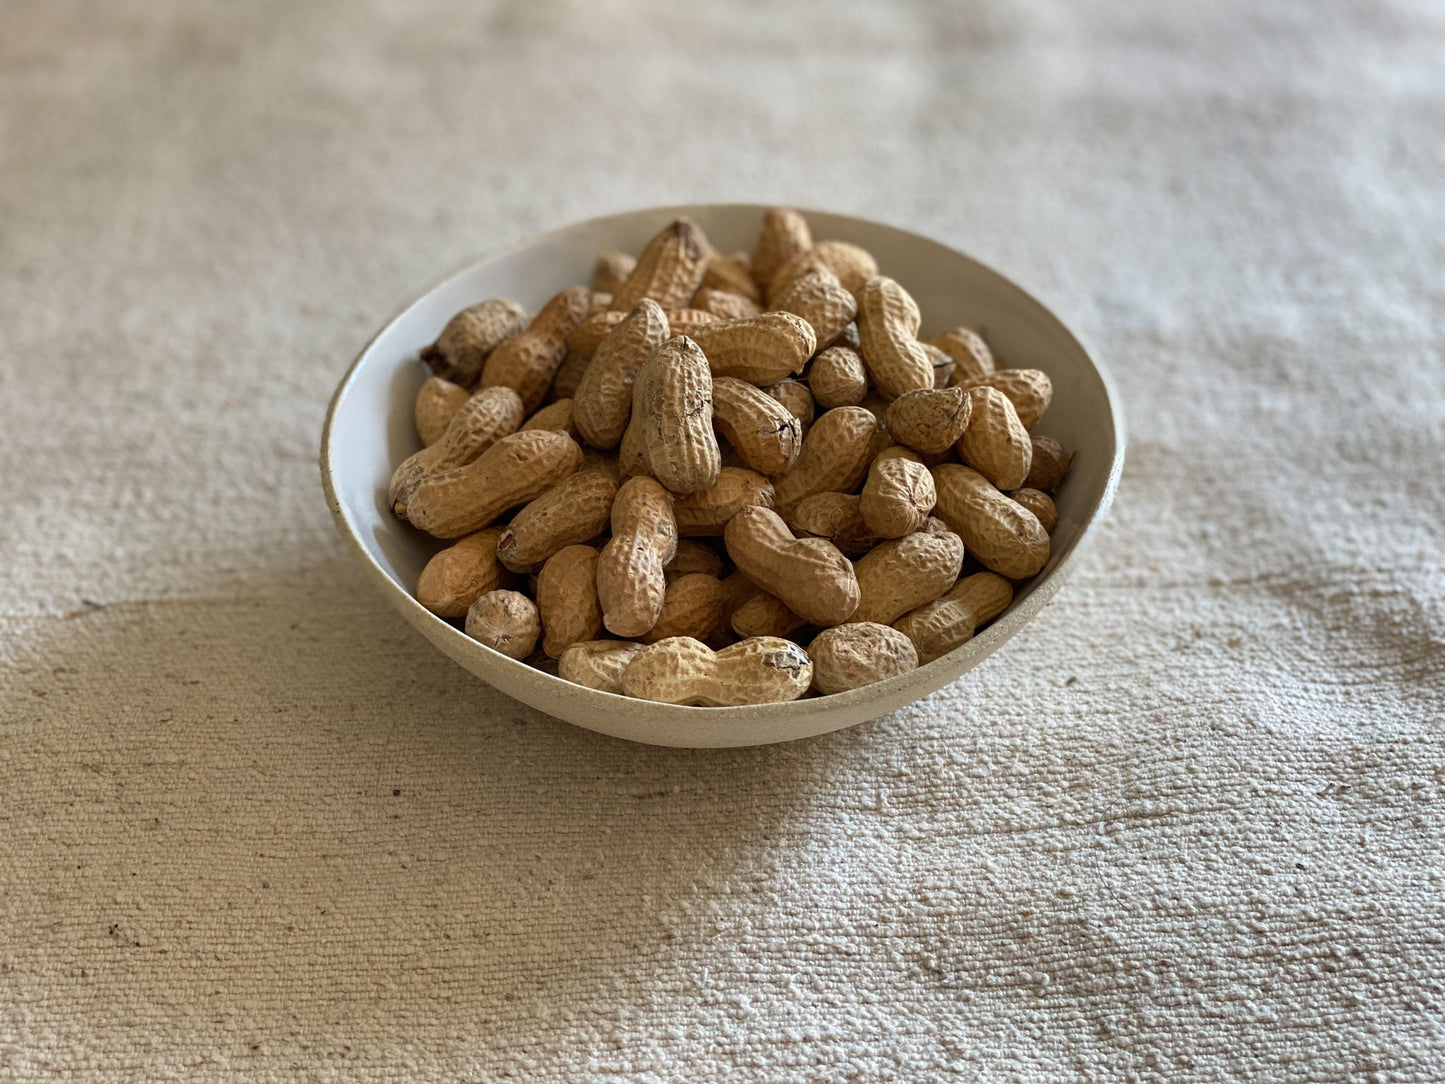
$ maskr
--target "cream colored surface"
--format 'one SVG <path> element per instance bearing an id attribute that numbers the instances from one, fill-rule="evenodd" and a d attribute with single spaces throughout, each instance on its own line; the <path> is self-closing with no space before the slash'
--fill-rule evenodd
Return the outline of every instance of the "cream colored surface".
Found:
<path id="1" fill-rule="evenodd" d="M 0 1075 L 13 1080 L 497 1080 L 1432 1079 L 1443 1071 L 1445 601 L 1442 388 L 1442 20 L 1434 4 L 1009 4 L 684 9 L 627 5 L 20 4 L 0 8 L 0 600 Z M 966 680 L 887 720 L 801 743 L 727 752 L 654 750 L 553 723 L 475 682 L 410 629 L 369 586 L 333 531 L 315 479 L 316 437 L 330 388 L 379 320 L 446 268 L 555 224 L 631 205 L 729 199 L 796 201 L 896 221 L 977 255 L 1041 296 L 1109 360 L 1129 411 L 1130 457 L 1118 503 L 1079 572 L 1041 616 Z"/>

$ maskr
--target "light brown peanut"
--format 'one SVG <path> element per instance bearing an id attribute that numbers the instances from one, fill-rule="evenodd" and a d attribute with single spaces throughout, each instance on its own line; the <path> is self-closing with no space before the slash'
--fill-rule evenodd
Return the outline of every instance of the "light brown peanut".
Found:
<path id="1" fill-rule="evenodd" d="M 535 412 L 521 427 L 520 431 L 545 430 L 553 430 L 565 433 L 574 440 L 579 440 L 580 436 L 574 421 L 574 399 L 559 399 Z"/>
<path id="2" fill-rule="evenodd" d="M 799 422 L 801 435 L 805 436 L 815 417 L 815 406 L 813 398 L 807 386 L 798 380 L 785 379 L 771 385 L 764 386 L 760 389 L 782 404 Z"/>
<path id="3" fill-rule="evenodd" d="M 481 387 L 508 386 L 519 393 L 529 413 L 541 403 L 566 355 L 568 337 L 586 319 L 591 295 L 587 287 L 575 286 L 562 291 L 549 300 L 524 331 L 504 341 L 487 356 L 481 375 Z"/>
<path id="4" fill-rule="evenodd" d="M 596 690 L 618 694 L 623 693 L 620 681 L 623 670 L 643 649 L 644 645 L 630 641 L 608 640 L 591 640 L 572 644 L 563 651 L 558 661 L 558 677 Z"/>
<path id="5" fill-rule="evenodd" d="M 950 652 L 972 638 L 978 628 L 1006 610 L 1012 599 L 1013 589 L 1008 580 L 993 572 L 982 572 L 965 577 L 942 596 L 910 612 L 894 622 L 893 627 L 907 635 L 917 650 L 920 662 L 925 664 Z"/>
<path id="6" fill-rule="evenodd" d="M 873 621 L 886 624 L 946 592 L 957 580 L 964 556 L 964 543 L 956 533 L 935 529 L 923 529 L 902 538 L 886 540 L 858 560 L 855 567 L 860 593 L 859 604 L 852 617 L 853 621 Z"/>
<path id="7" fill-rule="evenodd" d="M 1055 439 L 1045 436 L 1035 436 L 1031 438 L 1032 450 L 1030 471 L 1024 482 L 1025 487 L 1049 493 L 1055 490 L 1067 473 L 1071 463 L 1071 455 Z"/>
<path id="8" fill-rule="evenodd" d="M 582 461 L 582 450 L 565 434 L 550 430 L 536 430 L 503 437 L 470 463 L 426 477 L 411 495 L 407 505 L 397 511 L 418 528 L 441 538 L 457 538 L 490 525 L 506 510 L 536 498 L 575 471 Z"/>
<path id="9" fill-rule="evenodd" d="M 990 348 L 976 332 L 961 326 L 946 330 L 929 340 L 930 344 L 944 351 L 955 363 L 953 378 L 955 384 L 963 384 L 967 381 L 993 372 L 996 367 Z"/>
<path id="10" fill-rule="evenodd" d="M 603 250 L 598 256 L 595 262 L 591 278 L 591 287 L 594 292 L 616 295 L 636 267 L 637 261 L 632 255 L 618 250 Z"/>
<path id="11" fill-rule="evenodd" d="M 812 665 L 804 649 L 789 641 L 770 637 L 753 637 L 715 652 L 696 639 L 683 636 L 661 640 L 638 653 L 622 672 L 620 683 L 625 695 L 658 702 L 707 706 L 734 706 L 795 700 L 806 692 L 812 680 Z"/>
<path id="12" fill-rule="evenodd" d="M 665 565 L 665 573 L 669 583 L 682 576 L 697 573 L 702 573 L 719 579 L 725 570 L 726 564 L 722 556 L 706 543 L 687 538 L 679 538 L 673 559 Z"/>
<path id="13" fill-rule="evenodd" d="M 674 507 L 678 532 L 683 537 L 721 536 L 728 521 L 743 508 L 754 506 L 772 508 L 774 500 L 773 487 L 765 476 L 744 468 L 726 467 L 720 470 L 717 481 L 711 486 L 675 500 Z"/>
<path id="14" fill-rule="evenodd" d="M 416 397 L 413 414 L 415 425 L 423 446 L 429 446 L 437 442 L 445 433 L 454 415 L 469 399 L 470 393 L 460 385 L 436 376 L 431 376 L 424 381 Z"/>
<path id="15" fill-rule="evenodd" d="M 497 589 L 481 595 L 468 610 L 465 621 L 466 634 L 498 652 L 520 661 L 532 654 L 541 630 L 537 607 L 526 595 L 516 591 Z"/>
<path id="16" fill-rule="evenodd" d="M 808 653 L 814 665 L 813 682 L 818 691 L 825 695 L 844 692 L 909 672 L 918 666 L 918 656 L 913 644 L 906 635 L 887 625 L 869 621 L 857 621 L 838 625 L 823 631 L 809 643 Z"/>
<path id="17" fill-rule="evenodd" d="M 815 422 L 804 439 L 801 451 L 792 468 L 774 482 L 775 506 L 786 511 L 808 496 L 823 492 L 850 492 L 856 489 L 867 471 L 880 439 L 886 439 L 886 430 L 875 416 L 864 407 L 840 407 L 825 412 Z"/>
<path id="18" fill-rule="evenodd" d="M 768 291 L 770 303 L 800 277 L 818 270 L 826 270 L 836 277 L 844 289 L 851 293 L 857 293 L 867 281 L 878 275 L 878 265 L 873 256 L 860 246 L 844 241 L 823 241 L 816 244 L 808 251 L 797 254 L 775 272 L 769 282 Z"/>
<path id="19" fill-rule="evenodd" d="M 488 528 L 464 537 L 434 555 L 420 573 L 415 591 L 417 599 L 426 609 L 443 618 L 462 617 L 477 598 L 489 591 L 511 585 L 514 576 L 497 560 L 496 545 L 501 533 L 501 528 Z"/>
<path id="20" fill-rule="evenodd" d="M 713 420 L 717 429 L 749 468 L 766 475 L 782 474 L 796 461 L 802 444 L 802 430 L 798 421 L 782 404 L 754 385 L 729 377 L 718 377 L 713 380 Z"/>
<path id="21" fill-rule="evenodd" d="M 603 338 L 580 382 L 574 400 L 573 415 L 582 438 L 595 447 L 606 449 L 617 447 L 631 417 L 634 385 L 637 374 L 648 359 L 669 337 L 669 324 L 663 309 L 652 299 L 644 299 Z"/>
<path id="22" fill-rule="evenodd" d="M 653 627 L 661 611 L 666 589 L 664 567 L 674 558 L 678 536 L 671 494 L 653 478 L 635 477 L 623 483 L 614 499 L 611 519 L 612 535 L 600 554 L 596 582 L 605 627 L 615 635 L 625 637 L 641 636 Z"/>
<path id="23" fill-rule="evenodd" d="M 436 341 L 420 352 L 421 359 L 428 364 L 434 374 L 470 389 L 475 389 L 488 355 L 506 340 L 521 333 L 527 326 L 527 313 L 517 302 L 504 299 L 491 299 L 470 307 L 452 317 Z"/>
<path id="24" fill-rule="evenodd" d="M 1058 520 L 1056 508 L 1053 501 L 1047 494 L 1033 488 L 1019 488 L 1007 494 L 1015 501 L 1033 513 L 1047 533 L 1052 534 L 1057 525 Z"/>
<path id="25" fill-rule="evenodd" d="M 509 388 L 490 388 L 481 390 L 471 396 L 453 416 L 444 435 L 438 440 L 404 460 L 393 473 L 389 486 L 388 499 L 395 514 L 407 519 L 407 507 L 417 488 L 427 479 L 472 462 L 503 438 L 517 431 L 524 416 L 524 406 L 516 392 Z"/>
<path id="26" fill-rule="evenodd" d="M 549 657 L 558 658 L 573 643 L 596 640 L 602 628 L 602 612 L 596 589 L 596 576 L 599 559 L 598 550 L 591 546 L 578 544 L 565 546 L 548 558 L 538 574 L 535 594 L 543 631 L 543 650 Z"/>
<path id="27" fill-rule="evenodd" d="M 698 327 L 691 336 L 706 356 L 714 376 L 730 376 L 761 386 L 775 383 L 791 374 L 801 372 L 816 349 L 816 337 L 811 326 L 803 319 L 790 313 L 766 312 L 756 317 L 733 320 L 720 320 Z"/>
<path id="28" fill-rule="evenodd" d="M 833 344 L 846 326 L 853 322 L 858 310 L 857 301 L 830 271 L 820 269 L 803 275 L 792 281 L 773 298 L 770 306 L 773 310 L 792 313 L 804 319 L 815 332 L 815 350 L 825 349 Z"/>
<path id="29" fill-rule="evenodd" d="M 875 277 L 866 282 L 858 294 L 858 325 L 862 356 L 874 387 L 885 399 L 895 399 L 908 391 L 933 388 L 933 364 L 915 337 L 922 317 L 913 298 L 894 279 Z"/>
<path id="30" fill-rule="evenodd" d="M 510 569 L 518 572 L 531 570 L 562 549 L 594 538 L 607 528 L 618 486 L 610 475 L 596 471 L 579 471 L 570 475 L 521 509 L 502 533 L 497 545 L 498 558 Z"/>
<path id="31" fill-rule="evenodd" d="M 703 289 L 725 292 L 748 299 L 756 305 L 762 301 L 762 292 L 752 278 L 749 269 L 750 260 L 747 253 L 740 252 L 727 255 L 711 252 L 708 257 L 699 292 Z"/>
<path id="32" fill-rule="evenodd" d="M 1031 440 L 1012 403 L 1003 393 L 991 387 L 979 386 L 968 390 L 971 407 L 970 421 L 957 445 L 959 456 L 963 462 L 985 476 L 998 488 L 1004 490 L 1020 488 L 1029 472 L 1032 456 Z"/>
<path id="33" fill-rule="evenodd" d="M 988 479 L 971 468 L 954 464 L 942 464 L 932 469 L 938 497 L 935 514 L 961 537 L 969 553 L 986 568 L 1012 579 L 1022 579 L 1035 575 L 1048 561 L 1050 549 L 1049 536 L 1032 513 L 1000 492 Z"/>
<path id="34" fill-rule="evenodd" d="M 688 218 L 679 218 L 667 226 L 645 246 L 628 278 L 613 293 L 612 310 L 629 312 L 644 298 L 651 298 L 665 309 L 683 307 L 691 299 L 701 282 L 706 269 L 708 243 L 701 230 Z"/>
<path id="35" fill-rule="evenodd" d="M 926 521 L 936 501 L 935 487 L 929 471 L 917 453 L 901 446 L 894 446 L 883 451 L 874 459 L 861 492 L 859 509 L 866 525 L 873 534 L 885 539 L 901 538 L 921 528 Z"/>
<path id="36" fill-rule="evenodd" d="M 795 613 L 811 623 L 824 627 L 847 620 L 858 604 L 858 583 L 852 564 L 833 544 L 821 538 L 795 538 L 779 514 L 757 506 L 738 511 L 723 532 L 728 554 L 734 565 L 751 579 L 779 597 Z"/>
<path id="37" fill-rule="evenodd" d="M 812 495 L 797 503 L 788 514 L 787 521 L 793 530 L 828 539 L 847 557 L 857 557 L 872 549 L 881 539 L 868 526 L 861 513 L 861 496 L 836 492 L 824 492 Z"/>
<path id="38" fill-rule="evenodd" d="M 568 341 L 569 350 L 590 361 L 603 340 L 612 330 L 628 316 L 628 312 L 614 310 L 590 316 L 573 332 Z M 670 335 L 692 335 L 698 327 L 709 323 L 716 322 L 718 318 L 709 312 L 692 308 L 665 309 Z"/>
<path id="39" fill-rule="evenodd" d="M 805 218 L 797 211 L 783 208 L 772 208 L 765 212 L 759 236 L 750 261 L 750 274 L 760 286 L 766 287 L 779 268 L 800 253 L 811 249 L 813 245 L 811 233 Z"/>
<path id="40" fill-rule="evenodd" d="M 755 317 L 761 314 L 763 310 L 757 302 L 744 295 L 711 288 L 703 287 L 698 290 L 691 303 L 691 308 L 709 313 L 720 319 L 738 319 Z"/>
<path id="41" fill-rule="evenodd" d="M 643 642 L 650 643 L 673 636 L 689 636 L 705 642 L 711 642 L 723 631 L 728 592 L 717 578 L 704 573 L 692 573 L 678 577 L 667 585 L 661 610 L 654 626 L 640 638 Z"/>
<path id="42" fill-rule="evenodd" d="M 855 350 L 842 346 L 832 346 L 819 352 L 812 362 L 807 375 L 808 387 L 817 405 L 827 408 L 858 405 L 868 396 L 868 375 L 861 357 Z"/>
<path id="43" fill-rule="evenodd" d="M 1008 398 L 1025 428 L 1030 429 L 1034 426 L 1050 404 L 1052 397 L 1052 383 L 1048 375 L 1037 369 L 1005 369 L 959 381 L 959 385 L 968 389 L 987 387 L 996 389 Z"/>
<path id="44" fill-rule="evenodd" d="M 898 442 L 926 455 L 934 455 L 944 453 L 963 436 L 970 422 L 972 403 L 967 393 L 959 388 L 913 390 L 897 398 L 887 408 L 886 423 L 890 433 Z"/>
<path id="45" fill-rule="evenodd" d="M 807 625 L 806 621 L 791 610 L 780 598 L 760 589 L 734 610 L 729 620 L 733 630 L 739 637 L 770 636 L 787 638 Z"/>
<path id="46" fill-rule="evenodd" d="M 673 337 L 657 348 L 637 373 L 634 390 L 634 413 L 641 428 L 642 445 L 653 476 L 673 493 L 685 495 L 715 484 L 721 467 L 721 457 L 713 427 L 713 378 L 706 357 L 693 341 L 685 337 Z"/>

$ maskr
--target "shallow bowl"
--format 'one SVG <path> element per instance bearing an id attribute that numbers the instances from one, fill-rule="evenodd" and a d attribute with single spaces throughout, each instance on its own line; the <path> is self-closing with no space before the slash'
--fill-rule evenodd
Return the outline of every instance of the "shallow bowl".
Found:
<path id="1" fill-rule="evenodd" d="M 805 211 L 816 238 L 852 241 L 873 252 L 883 270 L 910 290 L 924 314 L 921 338 L 962 323 L 983 333 L 1004 365 L 1042 369 L 1053 381 L 1054 399 L 1038 428 L 1075 452 L 1072 469 L 1055 497 L 1059 516 L 1049 563 L 1036 577 L 1018 585 L 1011 608 L 960 648 L 910 673 L 845 693 L 779 704 L 725 708 L 688 707 L 640 701 L 575 685 L 503 656 L 423 608 L 412 595 L 420 570 L 442 544 L 394 518 L 385 499 L 393 467 L 420 446 L 412 424 L 413 398 L 428 372 L 417 357 L 456 312 L 488 297 L 510 297 L 534 311 L 565 286 L 587 282 L 597 253 L 609 248 L 635 252 L 662 226 L 682 213 L 696 220 L 721 252 L 752 248 L 764 206 L 700 205 L 646 209 L 594 219 L 545 234 L 475 263 L 428 291 L 384 325 L 352 365 L 333 396 L 323 431 L 321 467 L 326 497 L 337 526 L 370 577 L 411 624 L 454 661 L 511 697 L 575 725 L 634 741 L 680 747 L 745 746 L 809 737 L 880 717 L 956 681 L 1005 643 L 1053 597 L 1107 511 L 1123 468 L 1124 440 L 1116 396 L 1103 370 L 1052 311 L 1003 276 L 942 243 L 890 226 L 842 215 Z"/>

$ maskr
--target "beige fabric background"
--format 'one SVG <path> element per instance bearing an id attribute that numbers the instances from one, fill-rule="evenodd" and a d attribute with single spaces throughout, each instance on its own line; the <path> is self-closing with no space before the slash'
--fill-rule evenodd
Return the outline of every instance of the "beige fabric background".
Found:
<path id="1" fill-rule="evenodd" d="M 1445 562 L 1445 356 L 1445 14 L 1433 3 L 1027 3 L 696 6 L 632 3 L 11 3 L 0 6 L 0 610 L 0 902 L 0 1074 L 11 1080 L 449 1080 L 1438 1079 L 1445 1075 Z M 444 271 L 539 229 L 631 205 L 714 199 L 793 201 L 872 215 L 941 237 L 1018 278 L 1080 330 L 1114 369 L 1129 417 L 1131 455 L 1117 509 L 1076 578 L 1027 631 L 965 681 L 881 723 L 785 747 L 699 753 L 630 746 L 553 722 L 493 692 L 430 649 L 369 588 L 332 531 L 314 466 L 324 406 L 344 367 L 382 319 Z"/>

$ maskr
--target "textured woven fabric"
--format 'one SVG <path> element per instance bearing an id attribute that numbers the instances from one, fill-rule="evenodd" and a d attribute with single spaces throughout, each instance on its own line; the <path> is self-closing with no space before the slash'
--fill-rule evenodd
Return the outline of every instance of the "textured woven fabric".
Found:
<path id="1" fill-rule="evenodd" d="M 16 1080 L 449 1080 L 1438 1079 L 1445 1074 L 1445 560 L 1445 293 L 1445 16 L 1432 2 L 1026 3 L 699 6 L 625 3 L 9 3 L 0 8 L 0 504 L 0 1077 Z M 788 746 L 708 753 L 632 746 L 554 722 L 497 694 L 428 647 L 365 581 L 331 528 L 314 465 L 324 405 L 349 360 L 386 316 L 449 268 L 537 230 L 628 206 L 711 199 L 797 203 L 880 217 L 955 244 L 1019 280 L 1075 327 L 1114 372 L 1128 418 L 1130 457 L 1114 513 L 1071 583 L 1025 632 L 964 681 L 879 723 Z"/>

